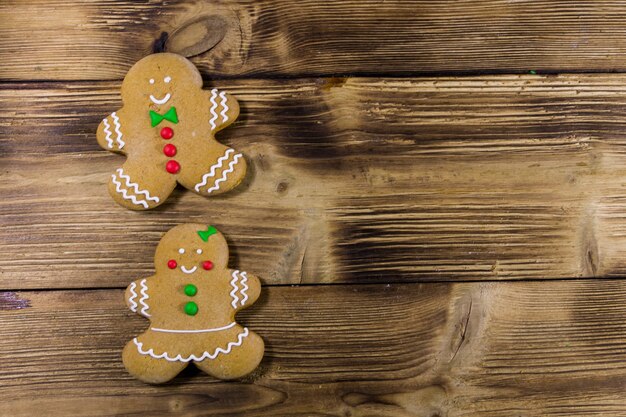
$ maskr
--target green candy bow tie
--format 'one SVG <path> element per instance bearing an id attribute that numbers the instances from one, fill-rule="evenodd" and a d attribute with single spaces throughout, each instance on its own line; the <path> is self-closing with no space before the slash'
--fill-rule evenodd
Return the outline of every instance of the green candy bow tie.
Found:
<path id="1" fill-rule="evenodd" d="M 206 231 L 201 231 L 203 230 L 197 231 L 197 232 L 201 239 L 205 242 L 207 242 L 210 236 L 216 233 L 217 233 L 217 229 L 213 226 L 208 226 Z"/>
<path id="2" fill-rule="evenodd" d="M 179 123 L 175 107 L 171 107 L 164 115 L 162 115 L 151 110 L 149 112 L 151 120 L 151 126 L 154 127 L 158 125 L 162 120 L 167 120 L 175 124 Z"/>

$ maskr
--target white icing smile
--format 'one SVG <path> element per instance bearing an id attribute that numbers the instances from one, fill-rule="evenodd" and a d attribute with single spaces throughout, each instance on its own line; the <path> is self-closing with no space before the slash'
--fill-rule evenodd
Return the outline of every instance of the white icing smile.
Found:
<path id="1" fill-rule="evenodd" d="M 197 266 L 192 267 L 194 268 L 188 269 L 184 267 L 186 266 L 181 266 L 181 271 L 187 274 L 190 274 L 196 271 L 197 267 Z"/>
<path id="2" fill-rule="evenodd" d="M 155 104 L 160 104 L 158 105 L 164 104 L 170 99 L 171 95 L 170 93 L 167 93 L 162 99 L 158 99 L 156 98 L 152 95 L 150 95 L 150 100 Z"/>

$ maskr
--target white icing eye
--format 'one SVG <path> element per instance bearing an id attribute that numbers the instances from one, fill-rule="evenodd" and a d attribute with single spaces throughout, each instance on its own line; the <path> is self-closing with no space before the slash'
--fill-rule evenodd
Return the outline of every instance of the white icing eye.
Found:
<path id="1" fill-rule="evenodd" d="M 171 81 L 171 77 L 170 76 L 166 76 L 164 79 L 164 80 L 165 83 L 169 83 Z"/>
<path id="2" fill-rule="evenodd" d="M 154 84 L 155 80 L 154 79 L 150 79 L 149 82 L 150 84 Z"/>
<path id="3" fill-rule="evenodd" d="M 196 253 L 198 254 L 202 254 L 202 250 L 201 249 L 197 249 Z"/>
<path id="4" fill-rule="evenodd" d="M 180 248 L 178 252 L 181 254 L 184 254 L 185 252 L 186 251 L 182 248 Z"/>

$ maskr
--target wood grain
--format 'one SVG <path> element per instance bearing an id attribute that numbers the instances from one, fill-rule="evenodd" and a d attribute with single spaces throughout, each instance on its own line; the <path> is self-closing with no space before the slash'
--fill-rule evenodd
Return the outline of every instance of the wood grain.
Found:
<path id="1" fill-rule="evenodd" d="M 87 3 L 67 0 L 4 0 L 0 6 L 0 80 L 88 80 L 121 79 L 132 64 L 153 50 L 153 44 L 167 34 L 178 33 L 170 47 L 179 52 L 209 50 L 193 59 L 204 73 L 215 77 L 268 76 L 311 76 L 336 74 L 367 75 L 403 75 L 451 72 L 471 73 L 488 71 L 499 72 L 558 71 L 626 71 L 626 37 L 624 33 L 625 1 L 593 1 L 539 0 L 531 2 L 496 0 L 437 2 L 423 0 L 365 1 L 334 1 L 330 2 L 275 0 L 252 2 L 246 0 L 147 2 L 93 0 Z M 216 18 L 226 23 L 226 30 L 219 43 L 213 46 L 206 32 L 193 29 L 203 27 L 202 20 L 216 33 L 223 30 L 210 24 Z"/>
<path id="2" fill-rule="evenodd" d="M 290 415 L 414 416 L 589 415 L 617 416 L 626 414 L 626 398 L 623 394 L 626 377 L 626 285 L 623 281 L 585 280 L 579 281 L 549 282 L 319 286 L 265 288 L 260 301 L 239 319 L 260 334 L 267 342 L 267 352 L 259 370 L 242 382 L 218 382 L 194 370 L 187 370 L 171 384 L 157 388 L 134 380 L 124 371 L 119 355 L 124 344 L 148 324 L 124 308 L 121 290 L 23 292 L 11 296 L 25 302 L 18 308 L 13 301 L 0 315 L 0 349 L 6 359 L 0 371 L 0 415 L 30 416 L 43 409 L 49 416 L 168 415 Z"/>
<path id="3" fill-rule="evenodd" d="M 0 86 L 1 165 L 0 200 L 1 289 L 125 287 L 132 279 L 151 274 L 153 251 L 162 233 L 177 224 L 190 221 L 214 223 L 227 235 L 232 249 L 232 264 L 259 275 L 265 284 L 344 282 L 350 283 L 449 280 L 482 280 L 620 276 L 626 272 L 625 183 L 626 79 L 620 75 L 570 75 L 545 77 L 511 76 L 385 80 L 370 78 L 229 81 L 216 84 L 238 96 L 243 112 L 237 124 L 221 133 L 219 139 L 245 153 L 252 171 L 239 192 L 207 200 L 180 189 L 163 208 L 140 214 L 115 206 L 104 185 L 123 158 L 98 149 L 94 133 L 101 118 L 119 106 L 118 82 L 80 83 L 6 84 Z"/>

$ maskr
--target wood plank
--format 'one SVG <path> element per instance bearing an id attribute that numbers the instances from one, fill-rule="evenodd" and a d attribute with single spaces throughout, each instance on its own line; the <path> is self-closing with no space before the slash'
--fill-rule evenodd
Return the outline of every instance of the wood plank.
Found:
<path id="1" fill-rule="evenodd" d="M 626 37 L 624 33 L 624 1 L 595 1 L 539 0 L 531 2 L 496 0 L 437 2 L 423 0 L 365 1 L 335 1 L 331 2 L 275 0 L 252 2 L 245 0 L 206 1 L 148 2 L 94 0 L 87 3 L 68 0 L 4 0 L 0 6 L 0 80 L 86 80 L 121 79 L 132 64 L 152 51 L 154 43 L 166 32 L 172 40 L 168 45 L 176 51 L 210 50 L 193 58 L 204 74 L 214 77 L 253 76 L 311 76 L 337 74 L 390 75 L 431 74 L 445 72 L 526 72 L 530 70 L 563 72 L 582 71 L 626 71 Z"/>
<path id="2" fill-rule="evenodd" d="M 235 94 L 242 102 L 242 116 L 234 126 L 219 134 L 221 140 L 246 154 L 252 172 L 238 192 L 207 200 L 181 189 L 161 209 L 138 214 L 115 206 L 105 188 L 110 174 L 124 159 L 99 149 L 94 134 L 101 117 L 119 106 L 118 83 L 3 84 L 0 89 L 0 146 L 3 153 L 0 188 L 1 289 L 123 287 L 130 279 L 151 274 L 153 251 L 162 233 L 177 224 L 192 221 L 214 223 L 228 236 L 232 249 L 232 264 L 258 274 L 266 284 L 333 282 L 377 282 L 592 277 L 624 276 L 626 243 L 624 183 L 626 172 L 625 137 L 626 79 L 620 75 L 569 75 L 550 77 L 512 76 L 384 80 L 371 78 L 231 81 L 216 84 Z"/>
<path id="3" fill-rule="evenodd" d="M 44 409 L 50 416 L 101 416 L 139 413 L 154 415 L 340 415 L 415 416 L 588 415 L 619 416 L 626 414 L 625 382 L 626 378 L 626 282 L 615 280 L 440 284 L 345 285 L 265 288 L 259 303 L 240 317 L 241 322 L 258 332 L 267 342 L 267 352 L 259 370 L 241 382 L 218 382 L 191 369 L 167 386 L 152 387 L 134 380 L 124 371 L 119 355 L 124 344 L 148 323 L 124 308 L 121 290 L 24 292 L 3 294 L 0 317 L 0 347 L 4 359 L 0 374 L 0 415 L 30 416 Z"/>

